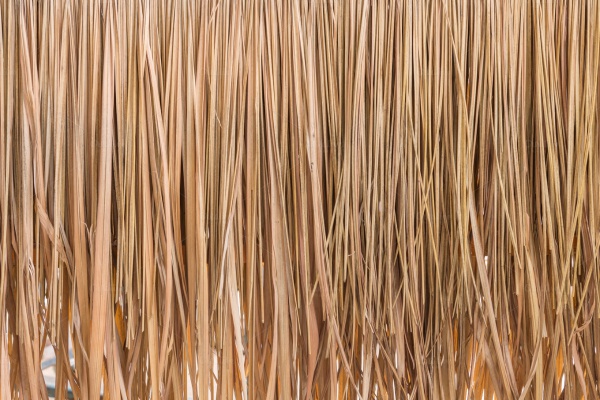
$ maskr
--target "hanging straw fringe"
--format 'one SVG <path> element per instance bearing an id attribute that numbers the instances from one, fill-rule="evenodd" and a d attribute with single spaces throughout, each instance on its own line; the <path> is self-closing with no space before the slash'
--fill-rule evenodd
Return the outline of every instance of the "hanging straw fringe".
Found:
<path id="1" fill-rule="evenodd" d="M 600 137 L 600 6 L 597 1 L 343 0 L 168 0 L 164 1 L 0 0 L 0 399 L 47 399 L 41 361 L 43 347 L 51 345 L 56 358 L 56 398 L 103 399 L 331 399 L 598 398 L 600 373 Z"/>

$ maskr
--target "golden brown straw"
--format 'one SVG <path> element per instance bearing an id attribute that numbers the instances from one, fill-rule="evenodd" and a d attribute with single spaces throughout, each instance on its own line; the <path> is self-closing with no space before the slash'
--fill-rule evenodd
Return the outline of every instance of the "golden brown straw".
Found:
<path id="1" fill-rule="evenodd" d="M 363 399 L 575 399 L 600 397 L 600 103 L 600 3 L 595 0 L 282 0 L 0 0 L 0 399 L 48 399 L 41 363 L 42 350 L 50 345 L 56 357 L 56 398 L 99 399 Z"/>

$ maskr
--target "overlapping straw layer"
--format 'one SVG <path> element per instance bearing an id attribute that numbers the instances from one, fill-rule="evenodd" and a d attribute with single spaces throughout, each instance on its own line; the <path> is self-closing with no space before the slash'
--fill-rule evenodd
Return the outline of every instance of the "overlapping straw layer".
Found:
<path id="1" fill-rule="evenodd" d="M 56 398 L 64 399 L 70 390 L 77 399 L 205 399 L 406 399 L 505 399 L 598 398 L 600 394 L 600 269 L 600 102 L 600 6 L 597 1 L 435 0 L 428 1 L 290 0 L 46 1 L 0 0 L 0 399 L 47 399 L 40 359 L 43 348 L 50 343 L 56 355 Z"/>

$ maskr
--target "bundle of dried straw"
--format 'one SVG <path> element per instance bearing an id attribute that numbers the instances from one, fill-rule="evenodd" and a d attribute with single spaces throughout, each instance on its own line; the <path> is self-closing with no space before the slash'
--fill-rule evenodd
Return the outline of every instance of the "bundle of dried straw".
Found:
<path id="1" fill-rule="evenodd" d="M 599 398 L 600 394 L 600 135 L 600 4 L 594 0 L 283 0 L 53 0 L 0 0 L 0 399 L 47 399 L 40 359 L 44 346 L 51 345 L 56 357 L 56 398 L 103 399 L 311 399 Z"/>

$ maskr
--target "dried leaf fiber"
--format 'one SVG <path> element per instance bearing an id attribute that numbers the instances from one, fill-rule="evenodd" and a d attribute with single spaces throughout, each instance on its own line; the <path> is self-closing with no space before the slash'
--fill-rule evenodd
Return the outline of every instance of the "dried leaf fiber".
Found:
<path id="1" fill-rule="evenodd" d="M 0 0 L 0 399 L 48 399 L 41 353 L 49 345 L 56 357 L 56 399 L 189 399 L 563 399 L 600 398 L 600 70 L 600 3 L 594 0 L 367 0 L 88 0 Z"/>

